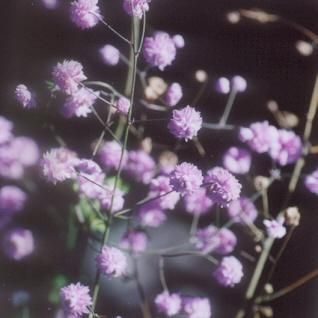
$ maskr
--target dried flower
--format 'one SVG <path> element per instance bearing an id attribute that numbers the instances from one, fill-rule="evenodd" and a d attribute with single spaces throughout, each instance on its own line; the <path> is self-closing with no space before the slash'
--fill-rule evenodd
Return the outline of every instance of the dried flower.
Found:
<path id="1" fill-rule="evenodd" d="M 172 38 L 175 44 L 176 48 L 178 48 L 179 49 L 184 47 L 185 45 L 185 41 L 183 36 L 179 34 L 177 34 L 172 37 Z"/>
<path id="2" fill-rule="evenodd" d="M 0 144 L 4 143 L 10 140 L 12 136 L 13 123 L 2 116 L 0 116 Z"/>
<path id="3" fill-rule="evenodd" d="M 127 115 L 129 111 L 130 107 L 130 102 L 127 98 L 123 97 L 120 97 L 116 102 L 115 106 L 117 111 L 122 114 Z"/>
<path id="4" fill-rule="evenodd" d="M 223 77 L 220 77 L 216 82 L 215 87 L 216 91 L 222 94 L 228 94 L 230 91 L 230 82 L 227 78 Z"/>
<path id="5" fill-rule="evenodd" d="M 126 232 L 122 239 L 121 238 L 120 246 L 123 248 L 131 250 L 132 252 L 137 253 L 145 251 L 147 246 L 148 240 L 147 236 L 144 231 L 131 230 L 127 232 Z"/>
<path id="6" fill-rule="evenodd" d="M 158 201 L 152 201 L 150 202 L 145 204 L 139 209 L 138 213 L 138 217 L 141 224 L 141 225 L 146 226 L 157 228 L 158 227 L 166 221 L 167 217 L 165 213 L 162 209 L 158 203 Z"/>

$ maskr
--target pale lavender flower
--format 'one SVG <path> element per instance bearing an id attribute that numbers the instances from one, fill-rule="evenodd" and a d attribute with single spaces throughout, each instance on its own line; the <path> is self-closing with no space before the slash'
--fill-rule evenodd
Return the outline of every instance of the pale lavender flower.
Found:
<path id="1" fill-rule="evenodd" d="M 227 256 L 222 259 L 217 268 L 214 272 L 213 274 L 216 279 L 218 282 L 220 284 L 227 287 L 232 287 L 240 282 L 243 277 L 243 267 L 241 263 L 238 259 L 233 256 Z"/>
<path id="2" fill-rule="evenodd" d="M 19 261 L 33 253 L 34 247 L 34 242 L 33 235 L 31 231 L 23 228 L 15 228 L 8 231 L 5 235 L 3 241 L 3 246 L 5 254 L 10 258 L 14 260 Z"/>
<path id="3" fill-rule="evenodd" d="M 219 228 L 217 235 L 220 241 L 218 246 L 215 248 L 215 252 L 222 255 L 228 254 L 232 252 L 235 248 L 237 244 L 237 239 L 234 233 L 230 230 L 226 228 L 221 228 L 220 230 Z"/>
<path id="4" fill-rule="evenodd" d="M 172 37 L 172 38 L 176 47 L 177 48 L 179 49 L 184 47 L 185 45 L 185 41 L 183 36 L 179 34 L 177 34 Z"/>
<path id="5" fill-rule="evenodd" d="M 185 315 L 186 318 L 211 318 L 211 306 L 209 301 L 207 298 L 199 297 L 184 297 L 182 300 L 182 311 Z"/>
<path id="6" fill-rule="evenodd" d="M 28 88 L 28 87 L 23 84 L 20 84 L 16 87 L 15 92 L 15 97 L 18 102 L 25 108 L 34 108 L 36 105 L 35 99 L 33 94 L 32 93 Z"/>
<path id="7" fill-rule="evenodd" d="M 83 72 L 83 68 L 82 64 L 76 61 L 72 60 L 66 60 L 61 63 L 58 63 L 53 69 L 52 76 L 53 80 L 58 89 L 67 94 L 70 95 L 74 94 L 78 89 L 79 83 L 87 79 L 87 78 Z"/>
<path id="8" fill-rule="evenodd" d="M 77 162 L 76 154 L 69 150 L 65 148 L 54 148 L 44 154 L 41 162 L 42 170 L 44 177 L 50 182 L 54 183 L 61 182 L 65 180 L 75 178 L 76 176 L 76 172 L 74 167 L 78 161 Z"/>
<path id="9" fill-rule="evenodd" d="M 157 228 L 158 227 L 166 221 L 167 217 L 165 213 L 156 201 L 152 201 L 150 202 L 145 204 L 139 209 L 138 214 L 138 218 L 141 224 L 141 225 L 151 227 Z"/>
<path id="10" fill-rule="evenodd" d="M 38 146 L 36 142 L 32 139 L 28 137 L 22 136 L 18 137 L 16 137 L 11 140 L 10 145 L 10 151 L 13 157 L 20 163 L 24 166 L 27 167 L 35 165 L 39 160 L 40 156 L 40 151 Z M 23 152 L 23 156 L 21 156 L 21 152 Z"/>
<path id="11" fill-rule="evenodd" d="M 0 144 L 4 143 L 10 140 L 12 136 L 13 123 L 2 116 L 0 116 Z"/>
<path id="12" fill-rule="evenodd" d="M 213 205 L 213 201 L 207 196 L 205 188 L 201 188 L 196 191 L 190 194 L 186 194 L 183 198 L 184 202 L 185 211 L 191 214 L 195 215 L 199 215 L 207 213 L 211 208 Z"/>
<path id="13" fill-rule="evenodd" d="M 149 3 L 152 1 L 150 0 L 124 0 L 123 5 L 123 7 L 126 13 L 129 15 L 137 17 L 140 19 L 142 18 L 143 14 L 149 10 Z"/>
<path id="14" fill-rule="evenodd" d="M 318 169 L 317 169 L 310 174 L 306 176 L 305 181 L 305 185 L 309 191 L 313 193 L 318 195 Z"/>
<path id="15" fill-rule="evenodd" d="M 275 220 L 264 220 L 263 223 L 265 225 L 266 231 L 268 236 L 272 238 L 279 239 L 285 236 L 286 234 L 286 229 L 284 225 L 284 219 L 283 217 L 279 217 Z"/>
<path id="16" fill-rule="evenodd" d="M 24 172 L 24 167 L 20 161 L 18 159 L 15 152 L 12 148 L 11 142 L 0 146 L 0 175 L 1 177 L 15 180 L 19 179 L 23 176 Z"/>
<path id="17" fill-rule="evenodd" d="M 220 167 L 215 167 L 207 172 L 207 174 L 204 180 L 204 184 L 206 185 L 207 191 L 208 196 L 212 199 L 212 201 L 217 203 L 223 206 L 227 206 L 230 202 L 239 198 L 241 190 L 241 185 L 237 179 L 228 171 Z"/>
<path id="18" fill-rule="evenodd" d="M 220 244 L 220 237 L 216 234 L 218 234 L 218 228 L 213 225 L 210 225 L 204 228 L 198 229 L 191 241 L 197 249 L 206 254 L 214 251 Z"/>
<path id="19" fill-rule="evenodd" d="M 196 111 L 193 107 L 187 106 L 179 110 L 173 110 L 172 117 L 169 122 L 168 127 L 169 131 L 178 139 L 185 139 L 185 141 L 191 140 L 197 136 L 198 132 L 202 126 L 202 120 L 200 112 Z"/>
<path id="20" fill-rule="evenodd" d="M 114 141 L 108 141 L 103 144 L 100 148 L 98 152 L 99 160 L 103 167 L 107 169 L 118 169 L 122 151 L 122 147 L 117 141 L 113 140 Z M 127 152 L 125 149 L 123 157 L 122 165 L 125 166 L 127 161 Z"/>
<path id="21" fill-rule="evenodd" d="M 165 93 L 164 99 L 167 105 L 171 107 L 172 107 L 178 104 L 178 103 L 181 99 L 183 97 L 183 93 L 182 88 L 180 84 L 176 82 L 175 82 L 168 86 L 168 87 Z"/>
<path id="22" fill-rule="evenodd" d="M 163 292 L 157 295 L 154 301 L 158 312 L 163 314 L 166 316 L 170 317 L 175 315 L 179 313 L 181 309 L 182 301 L 181 297 L 178 294 L 174 293 L 170 293 L 166 291 L 163 291 Z"/>
<path id="23" fill-rule="evenodd" d="M 63 106 L 61 110 L 62 114 L 67 118 L 74 117 L 72 116 L 81 117 L 87 117 L 87 115 L 93 111 L 93 106 L 97 99 L 99 95 L 99 93 L 85 87 L 82 87 L 71 95 L 67 97 Z"/>
<path id="24" fill-rule="evenodd" d="M 120 97 L 116 102 L 115 106 L 117 111 L 122 114 L 127 115 L 129 111 L 130 107 L 130 103 L 129 99 L 128 99 L 124 97 Z"/>
<path id="25" fill-rule="evenodd" d="M 96 263 L 98 268 L 101 272 L 109 277 L 119 277 L 124 275 L 126 271 L 127 267 L 127 261 L 126 257 L 123 252 L 118 249 L 114 247 L 106 246 L 104 246 L 101 251 L 96 258 Z"/>
<path id="26" fill-rule="evenodd" d="M 244 149 L 236 147 L 230 147 L 226 152 L 223 157 L 223 166 L 228 170 L 234 174 L 245 174 L 249 172 L 251 165 L 251 156 L 250 152 Z"/>
<path id="27" fill-rule="evenodd" d="M 125 202 L 123 197 L 124 193 L 119 189 L 118 189 L 114 192 L 113 186 L 111 185 L 104 185 L 104 189 L 102 189 L 99 193 L 97 198 L 103 210 L 111 210 L 112 213 L 122 210 L 123 207 Z"/>
<path id="28" fill-rule="evenodd" d="M 234 76 L 231 81 L 232 86 L 235 91 L 239 92 L 243 92 L 245 91 L 247 87 L 247 83 L 245 79 L 243 77 L 239 76 Z"/>
<path id="29" fill-rule="evenodd" d="M 93 304 L 91 296 L 89 294 L 90 292 L 88 287 L 78 283 L 75 284 L 71 284 L 65 287 L 60 290 L 60 295 L 61 301 L 63 308 L 64 314 L 69 318 L 80 318 L 89 313 L 89 306 Z"/>
<path id="30" fill-rule="evenodd" d="M 278 129 L 278 137 L 275 143 L 272 144 L 270 148 L 269 153 L 272 159 L 276 161 L 279 165 L 284 166 L 293 163 L 299 159 L 301 155 L 302 151 L 302 143 L 300 137 L 296 135 L 293 131 L 289 131 L 284 129 Z"/>
<path id="31" fill-rule="evenodd" d="M 171 65 L 174 60 L 176 56 L 176 48 L 173 39 L 165 32 L 157 32 L 151 37 L 146 37 L 144 41 L 143 52 L 145 58 L 148 63 L 152 66 L 157 67 L 162 71 L 164 70 L 166 66 Z M 131 0 L 126 0 L 129 1 Z"/>
<path id="32" fill-rule="evenodd" d="M 256 122 L 251 124 L 248 128 L 242 127 L 239 132 L 239 139 L 243 142 L 247 143 L 251 149 L 258 153 L 264 153 L 268 151 L 277 141 L 278 136 L 278 132 L 276 128 L 268 123 L 267 120 L 263 122 Z"/>
<path id="33" fill-rule="evenodd" d="M 60 3 L 59 4 L 59 0 L 41 0 L 41 1 L 45 8 L 50 9 L 48 10 L 53 10 L 57 8 L 58 7 Z"/>
<path id="34" fill-rule="evenodd" d="M 89 175 L 102 173 L 102 170 L 98 164 L 92 160 L 88 159 L 81 159 L 77 162 L 76 166 L 77 170 L 81 173 Z"/>
<path id="35" fill-rule="evenodd" d="M 100 55 L 101 56 L 104 63 L 111 66 L 114 66 L 118 64 L 120 59 L 120 53 L 118 49 L 112 45 L 106 44 L 106 45 L 102 47 L 99 51 Z"/>
<path id="36" fill-rule="evenodd" d="M 9 214 L 19 212 L 24 209 L 27 199 L 27 194 L 19 188 L 15 186 L 12 186 L 8 185 L 1 188 L 0 189 L 0 215 L 7 214 Z"/>
<path id="37" fill-rule="evenodd" d="M 142 231 L 135 230 L 131 230 L 127 232 L 126 232 L 122 239 L 121 238 L 120 246 L 123 248 L 128 249 L 135 253 L 139 253 L 145 251 L 147 246 L 148 240 L 147 235 Z"/>
<path id="38" fill-rule="evenodd" d="M 70 10 L 70 15 L 71 21 L 75 23 L 76 25 L 82 29 L 88 29 L 94 27 L 99 21 L 101 17 L 100 13 L 100 9 L 98 6 L 98 0 L 76 0 L 71 3 Z"/>
<path id="39" fill-rule="evenodd" d="M 201 170 L 191 163 L 184 162 L 176 166 L 175 170 L 170 174 L 170 183 L 173 189 L 181 194 L 181 195 L 190 194 L 198 190 L 202 184 L 203 178 Z"/>
<path id="40" fill-rule="evenodd" d="M 231 219 L 242 224 L 249 224 L 254 222 L 257 217 L 258 213 L 256 208 L 254 204 L 250 199 L 245 197 L 241 197 L 240 199 L 232 201 L 229 205 L 228 208 L 228 215 L 229 215 Z"/>
<path id="41" fill-rule="evenodd" d="M 125 164 L 125 169 L 129 175 L 135 179 L 136 181 L 141 182 L 145 184 L 148 184 L 151 180 L 155 173 L 156 165 L 155 161 L 154 160 L 149 154 L 142 150 L 138 150 L 134 151 L 129 151 L 128 155 L 128 159 L 126 165 Z"/>
<path id="42" fill-rule="evenodd" d="M 230 82 L 227 78 L 223 77 L 220 77 L 216 82 L 215 87 L 216 91 L 222 94 L 228 94 L 230 91 Z"/>

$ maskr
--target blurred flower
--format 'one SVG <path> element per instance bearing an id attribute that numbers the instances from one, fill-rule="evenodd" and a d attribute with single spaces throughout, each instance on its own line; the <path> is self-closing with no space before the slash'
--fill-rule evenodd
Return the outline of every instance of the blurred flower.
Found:
<path id="1" fill-rule="evenodd" d="M 15 186 L 13 186 L 7 185 L 0 188 L 0 215 L 4 215 L 19 212 L 24 209 L 26 201 L 27 201 L 27 194 L 19 188 Z"/>
<path id="2" fill-rule="evenodd" d="M 317 169 L 310 174 L 306 176 L 305 181 L 305 185 L 309 191 L 317 195 L 318 195 L 318 169 Z"/>
<path id="3" fill-rule="evenodd" d="M 135 253 L 137 253 L 145 251 L 147 246 L 148 240 L 147 236 L 144 231 L 131 230 L 127 232 L 126 232 L 122 239 L 121 238 L 120 246 L 123 248 L 130 250 Z"/>
<path id="4" fill-rule="evenodd" d="M 34 96 L 28 88 L 24 84 L 20 84 L 16 87 L 15 92 L 15 96 L 17 101 L 25 108 L 33 108 L 37 105 L 36 104 Z"/>
<path id="5" fill-rule="evenodd" d="M 223 157 L 223 166 L 228 170 L 234 174 L 245 174 L 249 172 L 251 165 L 251 156 L 250 152 L 242 148 L 234 147 L 230 147 L 226 152 Z"/>
<path id="6" fill-rule="evenodd" d="M 10 140 L 12 136 L 13 123 L 2 116 L 0 116 L 0 144 L 4 143 Z"/>
<path id="7" fill-rule="evenodd" d="M 114 141 L 108 141 L 103 144 L 100 148 L 98 152 L 99 159 L 102 166 L 108 169 L 118 169 L 119 164 L 122 152 L 122 147 L 117 141 L 113 140 Z M 127 151 L 125 150 L 124 152 L 122 165 L 125 166 L 125 165 L 127 161 Z"/>
<path id="8" fill-rule="evenodd" d="M 211 199 L 207 196 L 205 188 L 201 188 L 196 191 L 192 193 L 188 194 L 186 194 L 183 198 L 185 210 L 187 212 L 194 215 L 199 215 L 207 213 L 213 205 L 213 203 Z"/>
<path id="9" fill-rule="evenodd" d="M 198 132 L 202 126 L 202 120 L 200 112 L 196 111 L 193 107 L 187 106 L 179 110 L 173 110 L 172 117 L 169 122 L 168 127 L 169 131 L 178 139 L 184 139 L 187 141 L 192 139 L 197 136 Z"/>
<path id="10" fill-rule="evenodd" d="M 215 249 L 215 252 L 222 255 L 228 254 L 232 252 L 235 248 L 237 244 L 237 239 L 234 233 L 230 230 L 226 228 L 221 228 L 220 230 L 219 228 L 217 235 L 220 241 L 218 245 Z"/>
<path id="11" fill-rule="evenodd" d="M 130 100 L 124 97 L 120 97 L 116 102 L 115 107 L 116 105 L 116 110 L 120 113 L 126 115 L 129 113 L 130 105 Z"/>
<path id="12" fill-rule="evenodd" d="M 164 99 L 167 105 L 171 107 L 175 106 L 181 99 L 183 95 L 183 93 L 182 88 L 180 84 L 175 82 L 176 83 L 173 83 L 168 87 L 164 97 Z"/>
<path id="13" fill-rule="evenodd" d="M 182 311 L 186 318 L 211 318 L 211 308 L 209 300 L 207 298 L 193 297 L 184 297 L 182 300 Z"/>
<path id="14" fill-rule="evenodd" d="M 191 241 L 197 249 L 206 254 L 212 252 L 219 246 L 220 242 L 220 237 L 216 234 L 218 234 L 218 228 L 213 225 L 209 225 L 209 226 L 199 229 L 197 231 Z"/>
<path id="15" fill-rule="evenodd" d="M 242 265 L 238 259 L 233 256 L 227 256 L 222 259 L 217 268 L 214 272 L 213 274 L 217 281 L 222 285 L 228 287 L 232 287 L 240 282 L 243 276 L 243 269 Z"/>
<path id="16" fill-rule="evenodd" d="M 152 201 L 150 202 L 142 205 L 138 212 L 138 218 L 142 226 L 147 226 L 156 228 L 166 221 L 167 217 L 165 213 L 160 206 L 157 201 Z"/>
<path id="17" fill-rule="evenodd" d="M 247 83 L 246 81 L 243 77 L 239 76 L 234 76 L 231 81 L 232 87 L 235 91 L 239 92 L 243 92 L 245 91 L 247 87 Z"/>
<path id="18" fill-rule="evenodd" d="M 284 219 L 283 217 L 279 217 L 275 220 L 264 220 L 263 223 L 265 226 L 267 233 L 268 236 L 272 238 L 278 239 L 284 237 L 286 233 L 286 229 L 283 224 L 284 223 Z"/>
<path id="19" fill-rule="evenodd" d="M 101 187 L 97 197 L 101 205 L 102 209 L 109 210 L 113 213 L 118 211 L 122 209 L 124 205 L 124 200 L 123 195 L 124 193 L 119 189 L 114 190 L 112 185 L 104 185 L 102 190 Z"/>
<path id="20" fill-rule="evenodd" d="M 184 47 L 185 45 L 185 41 L 183 36 L 179 34 L 177 34 L 172 37 L 172 38 L 176 47 L 177 48 L 179 49 Z"/>
<path id="21" fill-rule="evenodd" d="M 78 283 L 75 284 L 71 284 L 65 287 L 60 290 L 60 295 L 61 301 L 65 315 L 69 318 L 80 318 L 84 315 L 90 312 L 89 308 L 92 304 L 92 299 L 88 292 L 90 292 L 88 287 Z"/>
<path id="22" fill-rule="evenodd" d="M 124 0 L 123 5 L 123 7 L 127 14 L 132 16 L 132 15 L 137 17 L 140 19 L 142 18 L 143 14 L 149 10 L 149 4 L 147 4 L 151 2 L 151 0 Z"/>
<path id="23" fill-rule="evenodd" d="M 144 56 L 146 60 L 151 66 L 158 67 L 162 72 L 166 66 L 171 65 L 174 60 L 176 56 L 176 48 L 173 39 L 165 32 L 157 32 L 151 37 L 146 37 L 144 41 L 143 52 Z M 128 2 L 131 0 L 127 0 Z"/>
<path id="24" fill-rule="evenodd" d="M 144 94 L 145 92 L 145 96 L 148 100 L 153 101 L 159 98 L 165 92 L 167 88 L 167 84 L 163 79 L 159 77 L 153 76 L 154 77 L 150 77 L 147 79 L 148 85 L 145 89 Z"/>
<path id="25" fill-rule="evenodd" d="M 114 66 L 118 64 L 120 59 L 120 53 L 118 49 L 112 45 L 106 44 L 106 45 L 102 47 L 99 51 L 100 55 L 101 56 L 104 63 L 111 66 Z"/>
<path id="26" fill-rule="evenodd" d="M 298 207 L 294 206 L 293 207 L 289 207 L 285 210 L 284 215 L 285 221 L 287 225 L 292 226 L 298 226 L 300 222 L 300 215 L 301 217 Z"/>
<path id="27" fill-rule="evenodd" d="M 40 151 L 38 146 L 36 142 L 32 139 L 28 137 L 22 136 L 18 137 L 15 137 L 15 138 L 11 140 L 10 147 L 12 153 L 14 153 L 14 156 L 22 165 L 27 167 L 35 165 L 38 161 L 40 157 Z M 21 156 L 21 151 L 23 151 L 23 156 Z"/>
<path id="28" fill-rule="evenodd" d="M 56 9 L 59 5 L 59 3 L 60 5 L 59 0 L 41 0 L 42 3 L 45 7 L 46 8 L 50 10 L 52 10 Z"/>
<path id="29" fill-rule="evenodd" d="M 127 266 L 127 262 L 126 257 L 123 252 L 122 252 L 118 249 L 114 247 L 106 246 L 104 246 L 101 251 L 96 258 L 96 263 L 98 268 L 101 272 L 102 273 L 110 277 L 119 277 L 124 275 L 126 271 Z"/>
<path id="30" fill-rule="evenodd" d="M 301 55 L 306 56 L 311 56 L 314 51 L 314 47 L 311 43 L 304 41 L 300 40 L 296 42 L 295 46 L 297 50 Z"/>
<path id="31" fill-rule="evenodd" d="M 101 17 L 100 14 L 100 9 L 98 6 L 98 0 L 76 0 L 71 3 L 70 10 L 70 15 L 71 21 L 75 23 L 76 25 L 82 29 L 88 29 L 94 27 L 99 21 Z"/>
<path id="32" fill-rule="evenodd" d="M 222 94 L 228 94 L 230 91 L 230 82 L 227 78 L 223 77 L 220 77 L 216 82 L 215 87 L 216 91 Z"/>
<path id="33" fill-rule="evenodd" d="M 240 199 L 232 201 L 229 205 L 228 208 L 228 214 L 230 218 L 237 222 L 244 224 L 249 224 L 254 222 L 257 217 L 258 213 L 256 208 L 254 204 L 250 199 L 245 197 L 241 197 Z"/>
<path id="34" fill-rule="evenodd" d="M 164 151 L 159 155 L 158 162 L 160 171 L 162 174 L 169 175 L 175 168 L 178 162 L 178 158 L 176 154 L 174 152 L 168 151 Z"/>
<path id="35" fill-rule="evenodd" d="M 163 292 L 157 295 L 155 299 L 155 304 L 158 312 L 163 314 L 166 316 L 170 317 L 175 315 L 179 313 L 181 309 L 181 306 L 182 302 L 181 298 L 178 294 L 174 293 L 170 294 L 169 292 L 165 291 L 163 291 Z"/>

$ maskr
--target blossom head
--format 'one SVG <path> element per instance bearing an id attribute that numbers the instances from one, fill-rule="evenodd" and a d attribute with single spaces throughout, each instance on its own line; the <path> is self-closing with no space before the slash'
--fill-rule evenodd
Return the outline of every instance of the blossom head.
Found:
<path id="1" fill-rule="evenodd" d="M 177 34 L 172 37 L 172 38 L 176 47 L 176 48 L 180 49 L 184 47 L 185 45 L 185 41 L 183 36 L 179 34 Z"/>
<path id="2" fill-rule="evenodd" d="M 10 140 L 12 136 L 13 123 L 2 116 L 0 116 L 0 144 L 4 143 Z"/>
<path id="3" fill-rule="evenodd" d="M 137 17 L 140 19 L 142 18 L 143 14 L 149 10 L 149 3 L 152 1 L 150 0 L 124 0 L 123 5 L 123 7 L 125 11 L 128 15 Z"/>
<path id="4" fill-rule="evenodd" d="M 21 104 L 23 108 L 33 108 L 37 105 L 36 104 L 34 96 L 28 88 L 28 87 L 23 84 L 20 84 L 16 87 L 15 92 L 15 97 L 17 101 Z"/>
<path id="5" fill-rule="evenodd" d="M 92 305 L 92 299 L 88 292 L 90 292 L 88 287 L 78 283 L 75 284 L 71 284 L 65 287 L 60 290 L 60 296 L 63 309 L 65 315 L 70 318 L 80 318 L 84 315 L 90 312 L 88 307 Z"/>
<path id="6" fill-rule="evenodd" d="M 228 256 L 223 258 L 217 268 L 214 272 L 214 276 L 218 282 L 220 284 L 226 287 L 232 287 L 240 282 L 243 276 L 243 269 L 242 265 L 238 259 L 233 256 Z"/>
<path id="7" fill-rule="evenodd" d="M 120 189 L 116 189 L 115 193 L 112 185 L 104 185 L 102 190 L 101 187 L 97 198 L 103 210 L 112 210 L 109 212 L 113 213 L 118 211 L 122 209 L 124 205 L 125 201 L 123 196 L 124 194 Z"/>
<path id="8" fill-rule="evenodd" d="M 234 174 L 245 174 L 249 172 L 251 165 L 251 156 L 250 152 L 244 149 L 236 147 L 230 147 L 226 152 L 223 157 L 223 166 L 228 170 Z"/>
<path id="9" fill-rule="evenodd" d="M 247 83 L 245 79 L 243 77 L 239 76 L 234 76 L 231 81 L 232 86 L 235 91 L 239 92 L 243 92 L 245 91 L 247 87 Z"/>
<path id="10" fill-rule="evenodd" d="M 54 82 L 58 89 L 67 94 L 70 95 L 74 94 L 78 89 L 79 83 L 87 79 L 87 78 L 83 72 L 83 68 L 82 64 L 76 61 L 72 60 L 66 60 L 61 63 L 58 63 L 53 69 L 52 76 Z"/>
<path id="11" fill-rule="evenodd" d="M 112 141 L 108 141 L 103 144 L 100 148 L 98 152 L 99 160 L 102 166 L 109 170 L 112 169 L 118 169 L 119 164 L 122 152 L 122 148 L 120 144 L 116 141 L 114 140 Z M 127 161 L 127 152 L 125 149 L 123 157 L 122 165 L 125 166 L 125 165 Z"/>
<path id="12" fill-rule="evenodd" d="M 234 233 L 230 230 L 226 228 L 222 228 L 218 231 L 217 235 L 220 241 L 219 240 L 219 245 L 216 247 L 215 252 L 222 255 L 228 254 L 234 251 L 235 248 L 237 244 L 237 239 Z"/>
<path id="13" fill-rule="evenodd" d="M 130 250 L 135 253 L 139 253 L 145 251 L 147 246 L 148 240 L 147 235 L 142 231 L 133 230 L 126 232 L 122 239 L 120 244 L 122 248 L 124 248 Z"/>
<path id="14" fill-rule="evenodd" d="M 174 190 L 180 193 L 181 195 L 190 194 L 198 190 L 202 184 L 203 178 L 201 170 L 191 163 L 184 162 L 176 166 L 175 170 L 170 174 L 170 184 Z"/>
<path id="15" fill-rule="evenodd" d="M 306 176 L 305 181 L 305 185 L 308 190 L 313 193 L 317 195 L 318 195 L 318 169 L 317 169 L 310 174 Z"/>
<path id="16" fill-rule="evenodd" d="M 168 86 L 168 87 L 165 94 L 164 99 L 167 105 L 171 107 L 177 105 L 183 96 L 183 92 L 182 88 L 180 84 L 176 82 L 175 82 Z"/>
<path id="17" fill-rule="evenodd" d="M 38 161 L 40 157 L 40 151 L 38 146 L 36 142 L 32 139 L 28 137 L 23 136 L 17 137 L 16 137 L 10 141 L 10 151 L 17 161 L 23 165 L 23 166 L 28 167 L 35 165 Z M 23 156 L 20 155 L 22 150 L 23 152 Z"/>
<path id="18" fill-rule="evenodd" d="M 209 301 L 207 298 L 199 297 L 184 297 L 182 300 L 182 311 L 185 315 L 186 318 L 211 318 L 211 306 Z"/>
<path id="19" fill-rule="evenodd" d="M 198 229 L 193 238 L 192 241 L 193 242 L 195 247 L 204 253 L 209 253 L 215 250 L 220 244 L 220 238 L 218 235 L 218 228 L 212 225 L 210 225 L 204 228 Z"/>
<path id="20" fill-rule="evenodd" d="M 230 202 L 239 198 L 241 190 L 241 185 L 237 179 L 228 171 L 220 167 L 215 167 L 207 172 L 207 176 L 203 179 L 207 189 L 207 193 L 212 200 L 222 206 L 227 206 Z"/>
<path id="21" fill-rule="evenodd" d="M 232 201 L 229 205 L 228 208 L 228 214 L 231 219 L 242 224 L 249 224 L 254 222 L 257 217 L 258 213 L 256 208 L 254 204 L 250 199 L 245 197 L 241 197 L 240 199 Z"/>
<path id="22" fill-rule="evenodd" d="M 98 255 L 96 258 L 96 263 L 98 268 L 101 272 L 109 277 L 119 277 L 124 275 L 126 271 L 127 265 L 127 261 L 126 257 L 123 252 L 122 252 L 118 249 L 114 247 L 106 246 L 104 246 L 102 250 Z"/>
<path id="23" fill-rule="evenodd" d="M 174 110 L 168 126 L 169 131 L 178 139 L 185 139 L 185 141 L 190 140 L 197 136 L 198 132 L 202 126 L 202 120 L 200 112 L 196 111 L 193 107 L 187 106 L 179 110 Z"/>
<path id="24" fill-rule="evenodd" d="M 15 186 L 11 186 L 7 185 L 0 188 L 0 214 L 10 214 L 20 212 L 25 206 L 25 205 L 27 198 L 27 194 L 19 188 Z"/>
<path id="25" fill-rule="evenodd" d="M 157 228 L 158 227 L 166 221 L 167 217 L 165 213 L 162 209 L 158 203 L 158 201 L 151 201 L 151 202 L 144 204 L 139 210 L 138 214 L 138 218 L 141 224 L 141 225 L 151 227 Z"/>
<path id="26" fill-rule="evenodd" d="M 52 10 L 56 9 L 59 5 L 59 0 L 41 0 L 41 1 L 43 5 L 46 9 Z"/>
<path id="27" fill-rule="evenodd" d="M 171 65 L 174 60 L 176 56 L 176 48 L 173 39 L 165 32 L 157 32 L 151 37 L 146 37 L 144 41 L 143 52 L 146 61 L 152 66 L 157 67 L 162 71 L 164 70 L 166 66 Z M 131 0 L 126 0 L 129 1 Z"/>
<path id="28" fill-rule="evenodd" d="M 272 238 L 279 239 L 285 236 L 286 234 L 286 229 L 284 225 L 284 219 L 283 217 L 279 217 L 275 220 L 264 220 L 263 223 L 265 225 L 266 231 L 268 236 Z"/>
<path id="29" fill-rule="evenodd" d="M 98 0 L 76 0 L 71 3 L 70 10 L 70 17 L 72 22 L 82 29 L 88 29 L 93 27 L 99 22 L 100 18 L 100 10 L 98 6 Z"/>
<path id="30" fill-rule="evenodd" d="M 182 301 L 181 297 L 178 294 L 174 293 L 170 293 L 166 291 L 163 292 L 157 295 L 154 302 L 158 312 L 163 314 L 166 316 L 170 317 L 175 315 L 179 313 L 181 309 Z"/>
<path id="31" fill-rule="evenodd" d="M 118 49 L 111 45 L 107 44 L 106 45 L 102 47 L 99 51 L 101 57 L 104 63 L 111 66 L 114 66 L 118 64 L 120 59 L 120 53 Z"/>
<path id="32" fill-rule="evenodd" d="M 216 81 L 215 88 L 218 93 L 224 94 L 228 94 L 229 93 L 231 89 L 230 88 L 230 82 L 227 78 L 223 77 L 221 77 Z"/>
<path id="33" fill-rule="evenodd" d="M 194 215 L 199 215 L 207 213 L 211 208 L 213 206 L 213 202 L 207 195 L 206 190 L 205 188 L 201 188 L 196 191 L 190 194 L 186 194 L 183 198 L 185 210 L 187 212 Z"/>
<path id="34" fill-rule="evenodd" d="M 129 111 L 130 107 L 130 103 L 129 99 L 128 99 L 124 97 L 120 97 L 116 102 L 115 106 L 117 111 L 122 114 L 127 115 Z"/>

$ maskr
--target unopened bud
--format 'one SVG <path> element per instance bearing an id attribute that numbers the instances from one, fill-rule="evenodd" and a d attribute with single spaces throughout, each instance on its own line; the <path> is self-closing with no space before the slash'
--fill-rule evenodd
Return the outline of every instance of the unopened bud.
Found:
<path id="1" fill-rule="evenodd" d="M 170 151 L 164 151 L 160 154 L 159 159 L 159 164 L 161 172 L 168 174 L 173 171 L 178 162 L 178 158 L 175 153 L 174 153 Z"/>
<path id="2" fill-rule="evenodd" d="M 226 18 L 230 23 L 235 24 L 239 22 L 241 18 L 240 13 L 237 11 L 233 11 L 228 13 L 227 12 Z"/>
<path id="3" fill-rule="evenodd" d="M 254 179 L 254 184 L 255 188 L 257 191 L 261 191 L 265 190 L 269 187 L 270 183 L 270 181 L 268 177 L 260 176 L 256 176 Z"/>
<path id="4" fill-rule="evenodd" d="M 298 41 L 297 41 L 295 45 L 296 48 L 299 53 L 304 56 L 309 56 L 313 54 L 314 49 L 312 44 L 305 41 L 300 41 L 302 40 Z"/>
<path id="5" fill-rule="evenodd" d="M 292 226 L 298 226 L 300 221 L 300 213 L 298 207 L 288 207 L 285 211 L 284 215 L 286 224 Z"/>
<path id="6" fill-rule="evenodd" d="M 148 138 L 143 139 L 140 145 L 141 149 L 147 153 L 150 154 L 152 150 L 152 139 L 150 137 L 146 137 Z"/>
<path id="7" fill-rule="evenodd" d="M 158 77 L 150 77 L 148 80 L 148 85 L 145 89 L 144 93 L 146 98 L 147 99 L 152 101 L 157 99 L 162 95 L 163 95 L 167 88 L 167 84 L 162 78 Z"/>
<path id="8" fill-rule="evenodd" d="M 266 285 L 265 283 L 264 289 L 267 294 L 272 294 L 274 291 L 272 284 L 268 283 Z"/>
<path id="9" fill-rule="evenodd" d="M 195 73 L 195 78 L 198 82 L 202 83 L 206 82 L 208 78 L 208 73 L 207 75 L 206 71 L 202 70 L 197 70 Z"/>

